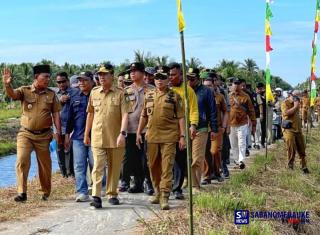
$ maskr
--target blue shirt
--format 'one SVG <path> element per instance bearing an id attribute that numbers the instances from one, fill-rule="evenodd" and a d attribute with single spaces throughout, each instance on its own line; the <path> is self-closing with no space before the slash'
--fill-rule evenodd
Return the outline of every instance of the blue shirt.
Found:
<path id="1" fill-rule="evenodd" d="M 65 103 L 61 103 L 62 108 L 60 112 L 61 126 L 61 131 L 63 135 L 66 134 L 67 130 L 66 132 L 68 118 L 70 106 L 70 99 Z M 68 89 L 64 91 L 60 90 L 56 92 L 58 98 L 60 101 L 60 97 L 63 95 L 67 95 L 70 97 L 71 97 L 78 92 L 78 89 L 72 88 L 68 88 Z"/>
<path id="2" fill-rule="evenodd" d="M 70 102 L 70 106 L 67 124 L 67 133 L 71 133 L 73 130 L 73 133 L 71 139 L 76 140 L 82 140 L 84 139 L 84 135 L 86 122 L 87 114 L 86 110 L 89 99 L 90 94 L 87 95 L 83 94 L 79 89 L 78 92 L 71 97 Z"/>
<path id="3" fill-rule="evenodd" d="M 198 103 L 199 117 L 199 121 L 197 129 L 201 129 L 210 127 L 212 132 L 218 133 L 217 113 L 215 100 L 211 90 L 207 87 L 201 84 L 194 88 L 194 90 L 197 96 Z"/>

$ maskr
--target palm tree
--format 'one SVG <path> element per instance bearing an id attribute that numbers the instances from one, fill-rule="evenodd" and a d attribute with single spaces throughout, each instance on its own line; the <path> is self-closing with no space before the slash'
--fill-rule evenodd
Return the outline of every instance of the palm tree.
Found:
<path id="1" fill-rule="evenodd" d="M 191 57 L 189 61 L 188 59 L 186 63 L 187 65 L 187 67 L 192 68 L 196 68 L 200 67 L 202 63 L 201 63 L 200 59 L 193 57 Z"/>
<path id="2" fill-rule="evenodd" d="M 155 59 L 158 66 L 164 66 L 168 65 L 169 56 L 157 56 Z"/>
<path id="3" fill-rule="evenodd" d="M 137 51 L 134 51 L 134 61 L 137 62 L 143 62 L 144 60 L 144 52 L 139 50 L 135 50 Z"/>
<path id="4" fill-rule="evenodd" d="M 245 62 L 240 65 L 242 65 L 242 69 L 246 70 L 247 71 L 251 74 L 255 74 L 253 73 L 255 72 L 259 69 L 256 63 L 253 59 L 247 58 L 249 59 L 245 59 L 244 61 Z"/>

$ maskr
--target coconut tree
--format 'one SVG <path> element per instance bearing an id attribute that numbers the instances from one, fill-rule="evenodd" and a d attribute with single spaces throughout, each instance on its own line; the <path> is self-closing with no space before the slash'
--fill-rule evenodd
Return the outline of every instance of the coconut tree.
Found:
<path id="1" fill-rule="evenodd" d="M 199 59 L 195 57 L 191 57 L 186 63 L 187 67 L 192 68 L 196 68 L 200 67 L 202 63 L 201 63 L 200 59 Z"/>

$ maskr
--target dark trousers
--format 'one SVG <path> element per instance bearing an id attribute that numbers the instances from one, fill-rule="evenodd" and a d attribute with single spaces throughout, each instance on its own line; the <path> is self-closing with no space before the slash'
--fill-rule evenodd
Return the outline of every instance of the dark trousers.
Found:
<path id="1" fill-rule="evenodd" d="M 64 144 L 63 144 L 59 146 L 57 150 L 58 164 L 62 175 L 65 176 L 70 175 L 74 175 L 73 158 L 72 144 L 70 144 L 70 148 L 67 153 L 64 147 Z M 65 135 L 61 135 L 62 143 L 64 143 L 65 137 Z"/>
<path id="2" fill-rule="evenodd" d="M 136 144 L 136 134 L 128 134 L 126 138 L 126 145 L 124 158 L 122 164 L 121 180 L 121 184 L 124 186 L 130 186 L 130 176 L 134 176 L 134 185 L 139 188 L 143 188 L 144 172 L 144 167 L 145 161 L 144 159 L 146 158 L 144 148 L 144 143 L 141 144 L 141 149 L 138 148 Z M 143 136 L 143 143 L 144 141 L 144 134 Z"/>
<path id="3" fill-rule="evenodd" d="M 222 160 L 222 169 L 224 174 L 225 174 L 229 173 L 227 165 L 227 161 L 230 161 L 230 152 L 231 146 L 229 136 L 227 133 L 223 133 L 223 137 L 222 154 L 221 156 Z"/>
<path id="4" fill-rule="evenodd" d="M 261 122 L 261 145 L 265 145 L 266 139 L 266 117 L 264 117 L 264 118 Z"/>
<path id="5" fill-rule="evenodd" d="M 182 187 L 186 173 L 187 165 L 187 153 L 186 149 L 182 150 L 179 149 L 179 144 L 177 144 L 176 149 L 176 154 L 174 166 L 174 177 L 173 192 L 178 192 L 182 193 Z"/>

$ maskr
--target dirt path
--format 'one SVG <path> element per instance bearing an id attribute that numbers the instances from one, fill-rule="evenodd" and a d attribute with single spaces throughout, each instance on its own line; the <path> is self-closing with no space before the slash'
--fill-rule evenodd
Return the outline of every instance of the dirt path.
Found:
<path id="1" fill-rule="evenodd" d="M 99 210 L 91 210 L 88 203 L 77 203 L 70 200 L 59 204 L 60 209 L 51 210 L 32 218 L 27 218 L 22 221 L 0 223 L 0 234 L 24 234 L 28 235 L 45 234 L 109 234 L 138 234 L 138 226 L 141 225 L 141 221 L 149 219 L 156 216 L 157 213 L 161 213 L 158 206 L 151 205 L 148 201 L 149 197 L 144 194 L 136 194 L 120 193 L 120 197 L 121 205 L 117 206 L 112 206 L 108 205 L 107 199 L 103 198 L 103 209 Z M 170 203 L 172 210 L 179 208 L 184 207 L 186 201 L 178 201 L 171 198 Z M 252 160 L 257 153 L 262 153 L 266 150 L 262 149 L 260 151 L 252 150 L 250 157 L 246 159 L 248 163 Z M 239 171 L 234 169 L 233 159 L 231 157 L 229 168 L 232 176 L 232 172 Z"/>

